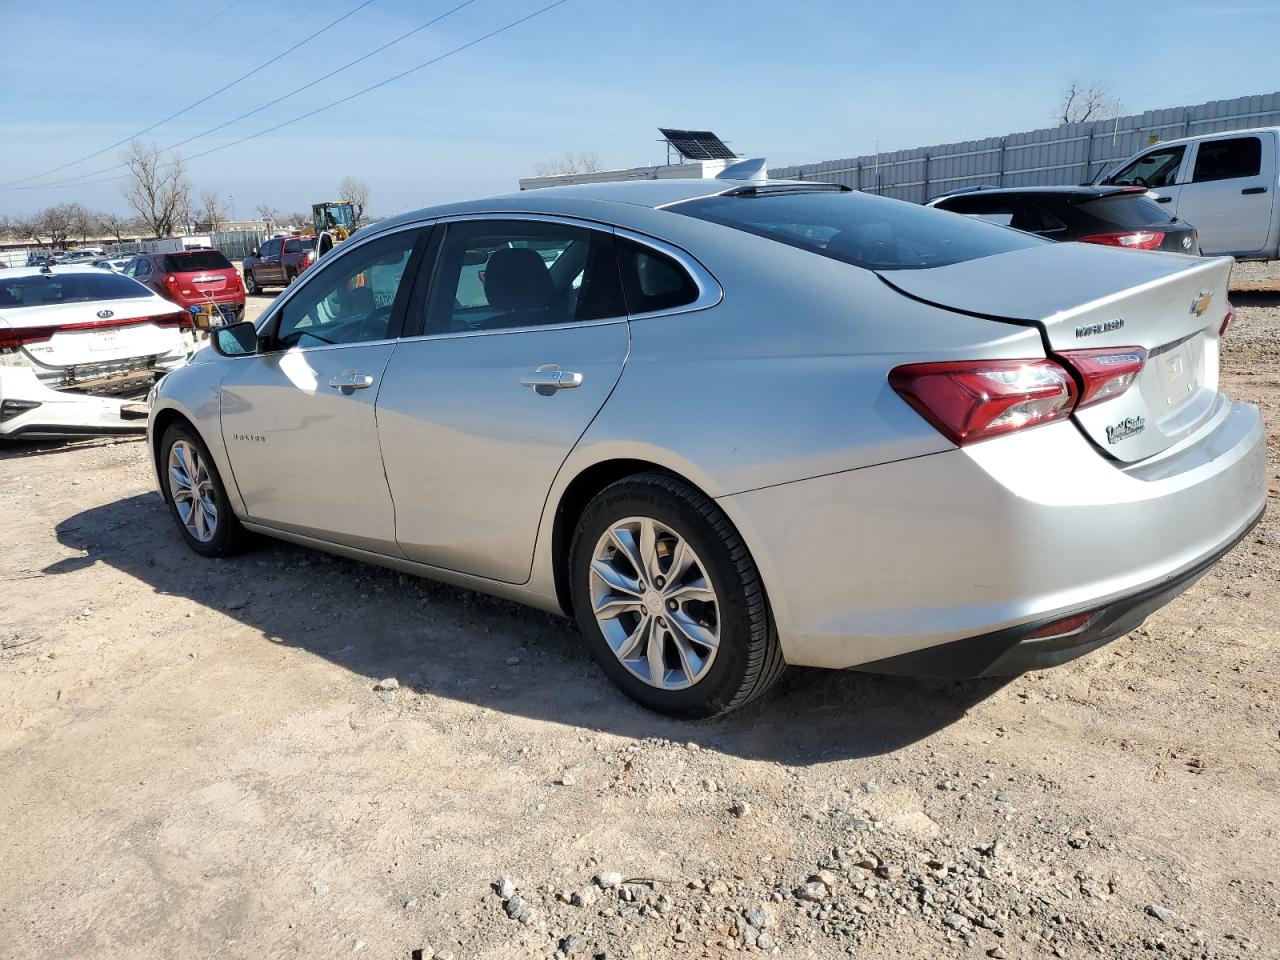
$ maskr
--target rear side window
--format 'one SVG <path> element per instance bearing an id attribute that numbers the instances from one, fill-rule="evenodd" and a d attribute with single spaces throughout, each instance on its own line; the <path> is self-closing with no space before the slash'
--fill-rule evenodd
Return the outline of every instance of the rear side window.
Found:
<path id="1" fill-rule="evenodd" d="M 1047 233 L 1066 229 L 1066 224 L 1048 209 L 1048 201 L 1030 197 L 1015 198 L 1003 195 L 990 196 L 978 194 L 945 200 L 938 204 L 940 208 L 963 214 L 994 224 L 1034 233 Z"/>
<path id="2" fill-rule="evenodd" d="M 670 211 L 718 223 L 872 270 L 921 269 L 948 265 L 1031 247 L 1046 241 L 977 220 L 952 217 L 934 209 L 857 192 L 806 192 L 707 197 L 667 207 Z"/>
<path id="3" fill-rule="evenodd" d="M 1123 228 L 1135 228 L 1172 222 L 1174 218 L 1165 208 L 1144 195 L 1108 197 L 1089 201 L 1078 206 L 1079 211 L 1086 215 Z"/>
<path id="4" fill-rule="evenodd" d="M 699 296 L 699 288 L 687 271 L 671 257 L 624 237 L 618 237 L 618 249 L 622 279 L 628 310 L 632 315 L 673 309 L 692 303 Z"/>
<path id="5" fill-rule="evenodd" d="M 89 271 L 6 278 L 0 273 L 0 308 L 9 309 L 36 306 L 146 297 L 151 295 L 147 289 L 133 280 L 118 274 Z"/>
<path id="6" fill-rule="evenodd" d="M 1197 150 L 1192 182 L 1201 182 L 1258 176 L 1261 169 L 1261 143 L 1259 137 L 1249 137 L 1201 142 Z"/>
<path id="7" fill-rule="evenodd" d="M 164 269 L 166 273 L 193 272 L 197 271 L 229 269 L 232 265 L 221 252 L 214 250 L 205 250 L 178 254 L 164 255 Z"/>

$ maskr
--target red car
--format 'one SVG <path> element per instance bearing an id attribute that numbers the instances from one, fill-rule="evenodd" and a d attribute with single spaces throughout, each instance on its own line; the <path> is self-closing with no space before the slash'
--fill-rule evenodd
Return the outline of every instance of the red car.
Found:
<path id="1" fill-rule="evenodd" d="M 209 325 L 238 323 L 243 318 L 245 306 L 245 291 L 239 276 L 230 261 L 218 250 L 200 249 L 169 253 L 140 254 L 126 265 L 122 273 L 133 278 L 190 313 L 194 306 L 210 317 Z"/>

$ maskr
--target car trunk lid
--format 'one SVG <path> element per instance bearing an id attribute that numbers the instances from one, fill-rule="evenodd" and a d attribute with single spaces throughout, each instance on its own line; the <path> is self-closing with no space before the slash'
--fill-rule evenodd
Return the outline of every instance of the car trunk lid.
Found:
<path id="1" fill-rule="evenodd" d="M 1218 389 L 1219 332 L 1226 314 L 1230 258 L 1204 259 L 1111 249 L 1087 244 L 1067 243 L 1035 247 L 931 269 L 879 271 L 880 278 L 908 296 L 943 308 L 998 321 L 1039 327 L 1050 354 L 1069 355 L 1071 351 L 1141 346 L 1147 353 L 1147 360 L 1133 385 L 1119 396 L 1074 412 L 1073 419 L 1106 455 L 1125 462 L 1136 462 L 1165 451 L 1211 417 Z"/>

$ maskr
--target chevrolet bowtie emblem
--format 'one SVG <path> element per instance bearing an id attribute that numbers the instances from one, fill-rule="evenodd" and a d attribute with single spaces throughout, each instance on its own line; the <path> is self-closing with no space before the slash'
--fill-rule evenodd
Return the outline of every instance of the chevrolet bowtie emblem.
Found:
<path id="1" fill-rule="evenodd" d="M 1203 316 L 1211 304 L 1213 299 L 1212 293 L 1208 290 L 1203 290 L 1193 299 L 1190 310 L 1198 316 Z"/>

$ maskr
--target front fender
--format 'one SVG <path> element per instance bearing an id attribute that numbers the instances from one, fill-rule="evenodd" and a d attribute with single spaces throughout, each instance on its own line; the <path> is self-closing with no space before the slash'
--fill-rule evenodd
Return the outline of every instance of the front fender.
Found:
<path id="1" fill-rule="evenodd" d="M 148 441 L 157 482 L 162 496 L 166 496 L 158 448 L 161 437 L 157 435 L 157 423 L 165 429 L 175 416 L 186 420 L 193 426 L 208 449 L 225 484 L 228 498 L 236 515 L 243 518 L 246 513 L 244 502 L 234 478 L 234 474 L 221 429 L 220 416 L 221 385 L 226 373 L 226 363 L 211 359 L 204 362 L 196 361 L 165 376 L 157 385 L 148 420 Z"/>

